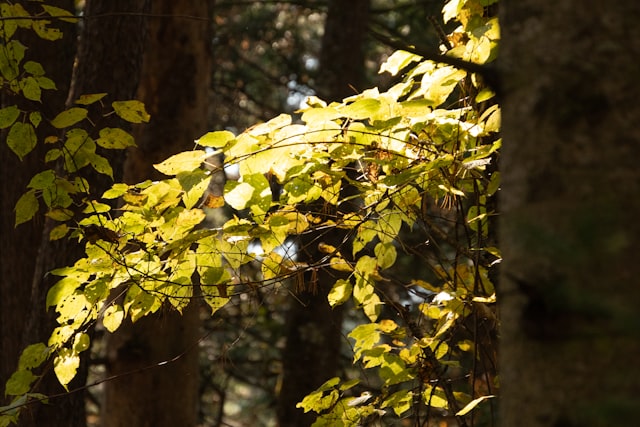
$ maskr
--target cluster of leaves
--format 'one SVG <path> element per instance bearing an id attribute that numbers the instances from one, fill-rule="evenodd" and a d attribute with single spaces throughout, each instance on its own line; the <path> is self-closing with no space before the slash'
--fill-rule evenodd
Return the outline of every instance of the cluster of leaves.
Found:
<path id="1" fill-rule="evenodd" d="M 492 393 L 478 393 L 476 362 L 483 357 L 478 338 L 479 322 L 495 327 L 494 292 L 490 271 L 499 259 L 499 251 L 491 245 L 492 198 L 500 186 L 494 162 L 499 148 L 499 107 L 492 102 L 493 93 L 464 70 L 426 60 L 414 54 L 398 50 L 379 70 L 405 77 L 387 91 L 372 89 L 330 105 L 312 96 L 297 117 L 281 115 L 236 135 L 226 131 L 209 132 L 197 141 L 197 149 L 176 155 L 155 166 L 169 179 L 132 185 L 117 183 L 98 200 L 83 199 L 84 217 L 73 227 L 69 223 L 74 191 L 88 194 L 88 183 L 79 176 L 72 181 L 51 169 L 35 176 L 17 207 L 16 223 L 32 219 L 42 198 L 52 219 L 62 221 L 51 239 L 69 235 L 84 242 L 86 255 L 73 265 L 51 272 L 61 278 L 48 292 L 47 306 L 56 309 L 58 324 L 47 343 L 33 344 L 23 351 L 18 370 L 7 383 L 5 392 L 15 397 L 10 409 L 39 396 L 29 393 L 38 377 L 34 372 L 51 357 L 59 382 L 66 387 L 76 374 L 82 352 L 90 348 L 88 329 L 100 320 L 108 331 L 116 331 L 126 318 L 135 321 L 168 305 L 181 312 L 193 298 L 202 298 L 214 313 L 232 298 L 237 284 L 246 284 L 244 267 L 259 264 L 263 278 L 251 286 L 276 286 L 305 270 L 327 268 L 339 273 L 328 297 L 332 307 L 349 302 L 363 311 L 366 321 L 351 330 L 355 363 L 374 373 L 366 385 L 360 379 L 332 378 L 298 404 L 300 408 L 320 414 L 315 425 L 358 426 L 373 417 L 419 417 L 422 409 L 464 417 Z M 87 117 L 86 108 L 74 107 L 52 119 L 53 126 L 66 130 L 64 137 L 53 137 L 47 160 L 62 159 L 69 177 L 85 166 L 108 175 L 109 167 L 95 152 L 96 144 L 105 148 L 124 148 L 134 143 L 121 129 L 103 129 L 95 140 L 75 125 Z M 452 0 L 444 7 L 445 20 L 457 19 L 462 25 L 450 35 L 450 54 L 481 65 L 495 58 L 499 34 L 496 18 L 485 17 L 486 0 Z M 332 246 L 319 238 L 315 240 L 323 256 L 311 263 L 299 263 L 280 249 L 287 239 L 313 232 L 325 237 L 335 229 L 346 235 L 345 246 Z M 206 192 L 214 168 L 206 160 L 215 154 L 224 154 L 226 166 L 238 166 L 239 179 L 227 182 L 222 197 Z M 141 105 L 131 101 L 112 105 L 116 114 L 134 123 L 148 118 Z M 206 209 L 230 207 L 238 213 L 217 229 L 205 227 Z M 413 254 L 424 262 L 422 271 L 415 271 L 405 283 L 398 272 L 400 262 Z M 421 252 L 403 243 L 408 234 L 422 238 Z M 352 392 L 360 388 L 372 391 L 362 399 L 354 399 Z M 29 151 L 20 137 L 16 141 L 21 157 Z M 487 372 L 483 390 L 493 390 L 492 378 Z M 98 102 L 101 95 L 90 95 L 79 102 Z M 121 200 L 117 212 L 112 206 L 115 199 Z M 323 205 L 322 213 L 308 208 Z M 20 114 L 4 127 L 14 126 Z"/>
<path id="2" fill-rule="evenodd" d="M 49 239 L 55 240 L 70 236 L 86 236 L 91 241 L 90 228 L 84 228 L 78 219 L 109 211 L 109 206 L 91 199 L 89 182 L 84 176 L 87 170 L 113 178 L 112 166 L 107 158 L 100 154 L 101 150 L 122 150 L 135 144 L 132 135 L 120 128 L 102 128 L 94 137 L 89 130 L 96 127 L 90 116 L 90 108 L 106 116 L 115 114 L 128 123 L 142 123 L 150 118 L 139 101 L 114 101 L 109 109 L 101 102 L 106 93 L 80 96 L 71 107 L 53 117 L 45 117 L 38 107 L 44 90 L 56 90 L 56 84 L 47 77 L 43 66 L 38 62 L 25 59 L 26 47 L 15 37 L 19 29 L 32 31 L 40 38 L 51 41 L 59 40 L 64 34 L 50 23 L 54 20 L 76 22 L 76 18 L 68 11 L 42 3 L 37 5 L 42 10 L 34 15 L 26 11 L 21 4 L 3 3 L 0 7 L 0 35 L 2 42 L 0 49 L 0 83 L 7 105 L 0 109 L 0 129 L 4 130 L 8 147 L 21 161 L 42 143 L 46 148 L 43 161 L 49 167 L 33 176 L 27 186 L 27 190 L 16 203 L 15 226 L 19 225 L 35 218 L 41 207 L 49 219 L 60 224 L 51 229 Z M 66 347 L 54 339 L 48 344 L 40 343 L 31 345 L 24 350 L 20 358 L 17 371 L 6 382 L 5 395 L 13 396 L 13 400 L 8 406 L 0 408 L 0 426 L 17 421 L 20 407 L 32 400 L 41 400 L 47 397 L 31 391 L 40 376 L 34 372 L 55 354 L 55 370 L 65 385 L 65 370 L 76 370 L 78 359 L 72 355 L 89 348 L 88 335 L 77 331 L 65 341 Z M 7 101 L 21 99 L 35 102 L 33 110 L 26 110 L 17 103 L 12 105 Z M 51 134 L 38 141 L 40 128 L 45 123 Z M 79 306 L 72 304 L 66 308 L 69 314 Z M 72 317 L 83 315 L 77 311 Z M 61 317 L 63 323 L 67 318 Z"/>

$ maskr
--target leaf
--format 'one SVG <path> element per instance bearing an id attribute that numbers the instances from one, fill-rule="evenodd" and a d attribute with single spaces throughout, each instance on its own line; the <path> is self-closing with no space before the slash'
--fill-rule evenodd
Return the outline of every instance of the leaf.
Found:
<path id="1" fill-rule="evenodd" d="M 15 371 L 6 383 L 5 388 L 5 395 L 12 395 L 16 396 L 25 394 L 29 392 L 32 384 L 38 377 L 33 374 L 30 370 L 24 369 L 20 369 Z"/>
<path id="2" fill-rule="evenodd" d="M 371 323 L 367 324 L 362 324 L 355 327 L 347 336 L 355 340 L 354 349 L 354 361 L 358 360 L 364 350 L 368 350 L 374 347 L 380 341 L 379 325 L 375 323 Z"/>
<path id="3" fill-rule="evenodd" d="M 393 243 L 383 243 L 381 242 L 376 245 L 374 252 L 376 256 L 378 267 L 382 269 L 386 269 L 392 266 L 395 262 L 397 256 L 397 252 L 395 247 Z"/>
<path id="4" fill-rule="evenodd" d="M 181 172 L 190 172 L 199 167 L 208 155 L 205 150 L 193 150 L 195 151 L 184 152 L 174 155 L 162 162 L 154 165 L 157 170 L 166 175 L 176 175 Z"/>
<path id="5" fill-rule="evenodd" d="M 131 123 L 147 123 L 150 119 L 150 115 L 146 112 L 144 104 L 142 102 L 135 100 L 131 100 L 127 101 L 113 101 L 112 106 L 117 115 L 123 119 Z"/>
<path id="6" fill-rule="evenodd" d="M 115 332 L 120 326 L 124 317 L 124 311 L 119 304 L 110 305 L 104 312 L 104 315 L 102 319 L 102 323 L 106 329 L 110 332 Z"/>
<path id="7" fill-rule="evenodd" d="M 350 118 L 355 120 L 359 120 L 369 118 L 375 115 L 378 111 L 380 109 L 381 103 L 379 100 L 370 98 L 362 98 L 348 105 L 340 110 L 341 113 Z"/>
<path id="8" fill-rule="evenodd" d="M 45 4 L 41 5 L 45 12 L 46 12 L 53 17 L 54 16 L 62 21 L 71 23 L 75 23 L 79 20 L 69 11 L 58 7 Z"/>
<path id="9" fill-rule="evenodd" d="M 4 129 L 12 125 L 20 115 L 20 111 L 16 105 L 13 105 L 0 109 L 0 129 Z"/>
<path id="10" fill-rule="evenodd" d="M 30 188 L 40 190 L 48 188 L 54 185 L 56 177 L 55 172 L 51 169 L 40 172 L 32 177 L 27 187 Z"/>
<path id="11" fill-rule="evenodd" d="M 110 163 L 107 158 L 95 154 L 90 157 L 90 162 L 95 171 L 101 174 L 106 175 L 113 179 L 113 171 Z"/>
<path id="12" fill-rule="evenodd" d="M 73 107 L 69 109 L 58 114 L 51 122 L 53 126 L 59 129 L 63 129 L 74 125 L 85 119 L 87 117 L 88 111 L 87 109 L 79 107 Z"/>
<path id="13" fill-rule="evenodd" d="M 408 65 L 414 62 L 419 61 L 422 59 L 420 56 L 400 50 L 393 52 L 393 53 L 381 66 L 379 72 L 381 74 L 387 72 L 394 76 L 396 75 Z"/>
<path id="14" fill-rule="evenodd" d="M 41 122 L 42 120 L 41 112 L 35 111 L 30 113 L 29 114 L 29 120 L 33 125 L 36 129 Z"/>
<path id="15" fill-rule="evenodd" d="M 41 76 L 45 75 L 45 72 L 41 64 L 37 62 L 33 61 L 26 61 L 24 65 L 23 66 L 24 70 L 34 76 Z"/>
<path id="16" fill-rule="evenodd" d="M 41 88 L 37 80 L 33 77 L 26 77 L 20 81 L 20 86 L 22 90 L 23 94 L 25 98 L 34 101 L 41 101 Z"/>
<path id="17" fill-rule="evenodd" d="M 235 181 L 228 181 L 225 185 L 225 191 L 224 198 L 226 203 L 236 210 L 241 210 L 245 208 L 252 198 L 255 189 L 249 184 L 244 182 L 240 183 Z"/>
<path id="18" fill-rule="evenodd" d="M 35 130 L 32 124 L 28 123 L 15 122 L 9 131 L 6 141 L 9 147 L 21 160 L 36 147 L 37 141 Z"/>
<path id="19" fill-rule="evenodd" d="M 37 198 L 35 194 L 35 190 L 30 190 L 23 194 L 17 202 L 15 209 L 16 214 L 15 223 L 16 227 L 21 224 L 26 222 L 32 219 L 37 212 L 39 208 L 39 203 Z"/>
<path id="20" fill-rule="evenodd" d="M 235 135 L 228 131 L 216 131 L 214 132 L 210 132 L 195 141 L 198 144 L 205 147 L 222 148 L 228 144 L 231 141 L 235 140 Z"/>
<path id="21" fill-rule="evenodd" d="M 39 367 L 48 357 L 50 353 L 49 348 L 43 343 L 38 343 L 30 345 L 23 350 L 19 360 L 19 369 L 31 369 Z"/>
<path id="22" fill-rule="evenodd" d="M 80 363 L 80 359 L 77 353 L 70 349 L 62 348 L 58 353 L 54 360 L 54 371 L 61 385 L 67 390 L 68 390 L 67 386 L 76 375 Z"/>
<path id="23" fill-rule="evenodd" d="M 391 407 L 398 417 L 411 408 L 412 403 L 413 399 L 413 392 L 410 390 L 401 390 L 392 394 L 392 395 L 385 399 L 381 406 L 383 408 L 387 407 Z"/>
<path id="24" fill-rule="evenodd" d="M 67 224 L 60 224 L 52 229 L 50 232 L 49 236 L 49 240 L 53 241 L 58 240 L 65 237 L 68 233 L 70 229 Z"/>
<path id="25" fill-rule="evenodd" d="M 132 135 L 120 128 L 102 128 L 99 133 L 99 137 L 96 141 L 97 144 L 102 147 L 108 149 L 122 149 L 136 145 Z"/>
<path id="26" fill-rule="evenodd" d="M 75 102 L 76 104 L 83 105 L 89 105 L 94 103 L 104 98 L 107 94 L 108 93 L 96 93 L 98 94 L 93 94 L 81 95 Z"/>
<path id="27" fill-rule="evenodd" d="M 458 411 L 455 415 L 458 416 L 463 416 L 470 412 L 480 403 L 485 400 L 496 397 L 493 395 L 485 395 L 487 396 L 482 396 L 473 400 L 467 404 L 464 408 Z"/>
<path id="28" fill-rule="evenodd" d="M 336 281 L 328 295 L 328 300 L 331 307 L 342 304 L 348 300 L 351 295 L 353 287 L 350 281 L 342 279 Z"/>

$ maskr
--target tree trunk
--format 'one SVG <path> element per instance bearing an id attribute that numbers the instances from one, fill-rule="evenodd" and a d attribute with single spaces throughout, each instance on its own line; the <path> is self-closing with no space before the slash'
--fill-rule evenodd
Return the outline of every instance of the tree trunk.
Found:
<path id="1" fill-rule="evenodd" d="M 51 321 L 46 314 L 44 304 L 38 305 L 31 301 L 31 283 L 33 279 L 35 263 L 42 236 L 44 221 L 37 218 L 14 229 L 15 217 L 14 207 L 18 199 L 26 190 L 27 184 L 34 175 L 44 169 L 43 159 L 46 148 L 42 141 L 54 132 L 45 119 L 36 130 L 39 144 L 21 163 L 5 143 L 6 132 L 2 133 L 0 148 L 0 263 L 0 360 L 0 377 L 3 383 L 16 370 L 20 353 L 26 345 L 40 341 L 46 342 L 51 331 Z M 38 62 L 42 65 L 48 77 L 55 81 L 58 91 L 42 91 L 42 105 L 11 95 L 7 92 L 2 92 L 2 107 L 17 104 L 22 111 L 40 110 L 44 117 L 50 118 L 63 111 L 70 81 L 76 42 L 75 26 L 61 21 L 58 25 L 64 35 L 63 39 L 53 42 L 42 39 L 29 30 L 19 30 L 21 42 L 28 47 L 24 61 L 30 60 Z M 31 413 L 25 413 L 21 420 L 21 426 L 43 426 L 38 420 L 45 416 L 71 420 L 76 408 L 85 406 L 82 395 L 72 396 L 63 404 L 49 408 L 39 407 Z M 60 0 L 47 3 L 68 10 L 74 10 L 73 0 Z M 39 13 L 41 8 L 30 1 L 21 1 L 24 8 L 33 13 Z M 27 332 L 28 319 L 34 319 L 37 327 Z M 56 390 L 63 391 L 59 385 Z"/>
<path id="2" fill-rule="evenodd" d="M 502 333 L 501 352 L 501 425 L 531 427 L 611 426 L 635 424 L 640 418 L 640 366 L 636 358 L 640 352 L 640 269 L 636 247 L 640 237 L 640 169 L 637 161 L 640 150 L 639 106 L 640 44 L 640 2 L 611 2 L 566 0 L 543 2 L 536 0 L 513 0 L 502 3 L 502 42 L 500 64 L 503 100 L 502 204 L 501 243 L 504 260 L 500 292 Z"/>
<path id="3" fill-rule="evenodd" d="M 290 302 L 286 319 L 286 343 L 282 357 L 283 369 L 282 384 L 277 403 L 277 418 L 280 427 L 299 427 L 310 426 L 315 419 L 315 414 L 304 412 L 295 405 L 331 377 L 338 375 L 342 339 L 341 328 L 343 313 L 342 307 L 331 308 L 326 297 L 336 279 L 334 272 L 321 267 L 316 274 L 306 273 L 304 288 Z M 330 0 L 320 56 L 319 86 L 317 90 L 321 98 L 330 101 L 340 100 L 352 93 L 362 80 L 364 61 L 363 46 L 368 18 L 369 0 L 354 0 L 347 7 L 340 0 Z M 322 236 L 317 233 L 310 233 L 301 238 L 300 260 L 312 264 L 320 260 L 323 255 L 317 248 L 319 241 L 340 247 L 343 239 L 338 230 L 333 230 L 330 236 Z"/>
<path id="4" fill-rule="evenodd" d="M 145 33 L 143 15 L 148 0 L 91 0 L 87 1 L 74 72 L 67 100 L 67 105 L 72 105 L 74 100 L 84 94 L 106 92 L 110 95 L 105 100 L 108 106 L 110 101 L 131 99 L 135 93 L 141 60 L 142 47 Z M 35 268 L 28 311 L 32 313 L 44 312 L 47 291 L 55 282 L 49 271 L 60 266 L 71 265 L 82 255 L 82 248 L 71 240 L 63 239 L 51 242 L 48 234 L 56 224 L 46 219 Z M 33 418 L 39 426 L 83 426 L 86 422 L 83 391 L 50 401 L 51 405 L 39 407 Z M 38 341 L 45 340 L 56 325 L 52 317 L 30 315 L 24 336 L 23 346 Z M 80 172 L 91 184 L 91 192 L 93 196 L 101 195 L 112 183 L 110 179 L 87 169 Z M 48 372 L 37 392 L 48 394 L 63 392 L 52 372 Z M 69 385 L 70 390 L 85 385 L 88 365 L 84 354 L 82 362 L 75 379 Z M 118 153 L 104 153 L 111 163 L 116 181 L 121 179 L 123 157 Z M 112 116 L 96 123 L 94 128 L 86 129 L 93 135 L 100 127 L 122 125 Z M 66 407 L 70 408 L 60 416 L 57 411 Z"/>
<path id="5" fill-rule="evenodd" d="M 125 166 L 125 182 L 134 183 L 162 177 L 152 166 L 173 154 L 193 148 L 193 141 L 207 130 L 208 110 L 211 69 L 210 40 L 210 2 L 195 0 L 165 0 L 152 2 L 152 15 L 164 17 L 151 20 L 138 97 L 146 106 L 151 116 L 151 122 L 134 130 L 138 148 L 129 152 Z M 107 375 L 123 377 L 105 383 L 105 402 L 102 413 L 103 425 L 111 427 L 126 426 L 196 426 L 197 419 L 199 375 L 198 364 L 198 341 L 200 330 L 199 305 L 196 300 L 187 307 L 181 316 L 168 306 L 159 314 L 146 317 L 133 324 L 126 324 L 108 338 Z M 170 360 L 168 364 L 161 366 L 154 365 Z"/>

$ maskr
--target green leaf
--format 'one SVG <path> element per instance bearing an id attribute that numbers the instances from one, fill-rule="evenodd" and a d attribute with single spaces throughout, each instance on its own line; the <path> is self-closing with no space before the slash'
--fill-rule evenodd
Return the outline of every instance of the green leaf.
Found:
<path id="1" fill-rule="evenodd" d="M 20 115 L 20 111 L 16 105 L 13 105 L 0 109 L 0 129 L 4 129 L 12 125 Z"/>
<path id="2" fill-rule="evenodd" d="M 51 22 L 44 20 L 36 20 L 32 22 L 32 27 L 36 34 L 41 38 L 45 40 L 53 41 L 61 39 L 63 35 L 60 29 L 52 27 L 46 27 Z"/>
<path id="3" fill-rule="evenodd" d="M 32 124 L 17 122 L 11 126 L 6 140 L 9 147 L 21 160 L 36 147 L 37 141 L 35 130 Z"/>
<path id="4" fill-rule="evenodd" d="M 41 6 L 49 15 L 54 16 L 62 21 L 72 23 L 76 23 L 78 20 L 70 11 L 57 7 L 49 5 L 43 3 Z"/>
<path id="5" fill-rule="evenodd" d="M 112 333 L 118 329 L 122 322 L 124 318 L 124 311 L 121 305 L 115 304 L 110 306 L 105 310 L 102 321 L 103 324 L 108 331 Z"/>
<path id="6" fill-rule="evenodd" d="M 15 209 L 16 214 L 15 223 L 16 227 L 21 224 L 26 222 L 32 219 L 37 212 L 39 208 L 39 203 L 34 190 L 33 189 L 23 194 L 17 202 Z"/>
<path id="7" fill-rule="evenodd" d="M 12 395 L 16 396 L 25 394 L 29 392 L 32 384 L 38 377 L 29 370 L 25 369 L 20 369 L 15 371 L 6 383 L 5 388 L 5 395 Z"/>
<path id="8" fill-rule="evenodd" d="M 210 132 L 195 141 L 198 144 L 205 147 L 222 148 L 228 144 L 231 141 L 235 140 L 235 135 L 228 131 L 216 131 L 214 132 Z"/>
<path id="9" fill-rule="evenodd" d="M 193 151 L 183 152 L 172 156 L 160 163 L 154 165 L 154 168 L 166 175 L 176 175 L 181 172 L 190 172 L 197 168 L 199 168 L 204 160 L 209 156 L 204 150 L 195 150 Z"/>
<path id="10" fill-rule="evenodd" d="M 20 86 L 22 90 L 24 97 L 27 99 L 35 101 L 41 101 L 41 89 L 39 84 L 37 80 L 33 77 L 26 77 L 20 81 Z"/>
<path id="11" fill-rule="evenodd" d="M 127 101 L 113 101 L 112 106 L 117 115 L 123 119 L 131 123 L 147 123 L 150 119 L 150 115 L 146 112 L 144 104 L 142 102 L 135 100 L 131 100 Z"/>
<path id="12" fill-rule="evenodd" d="M 86 118 L 88 113 L 87 109 L 78 107 L 73 107 L 69 109 L 58 114 L 51 122 L 53 126 L 59 129 L 63 129 L 74 125 L 78 123 Z"/>
<path id="13" fill-rule="evenodd" d="M 112 188 L 111 188 L 103 193 L 102 197 L 106 199 L 114 199 L 122 196 L 128 192 L 129 188 L 130 187 L 126 184 L 120 183 L 115 183 L 117 184 L 113 184 Z"/>
<path id="14" fill-rule="evenodd" d="M 80 363 L 80 359 L 77 353 L 70 349 L 62 348 L 58 353 L 54 360 L 54 371 L 61 385 L 67 390 L 68 390 L 67 386 L 76 375 Z"/>
<path id="15" fill-rule="evenodd" d="M 371 349 L 379 342 L 380 338 L 379 325 L 375 323 L 371 323 L 367 324 L 362 324 L 355 327 L 347 336 L 355 340 L 354 349 L 354 362 L 358 360 L 362 354 L 363 351 Z"/>
<path id="16" fill-rule="evenodd" d="M 95 171 L 101 174 L 106 175 L 113 179 L 113 171 L 111 165 L 108 160 L 104 157 L 94 154 L 89 159 L 91 164 Z"/>
<path id="17" fill-rule="evenodd" d="M 387 407 L 391 407 L 397 416 L 400 416 L 411 408 L 412 403 L 413 399 L 413 392 L 410 390 L 401 390 L 394 393 L 386 399 L 384 401 L 381 406 L 383 408 Z"/>
<path id="18" fill-rule="evenodd" d="M 340 279 L 336 281 L 328 295 L 328 299 L 330 306 L 334 307 L 334 306 L 342 304 L 348 300 L 352 293 L 353 288 L 351 282 L 343 279 Z"/>
<path id="19" fill-rule="evenodd" d="M 65 237 L 68 233 L 70 229 L 67 224 L 60 224 L 52 229 L 50 232 L 49 236 L 49 240 L 53 241 L 58 240 Z"/>
<path id="20" fill-rule="evenodd" d="M 96 141 L 97 144 L 102 147 L 108 149 L 122 149 L 136 145 L 132 135 L 120 128 L 102 128 L 99 133 L 99 137 Z"/>
<path id="21" fill-rule="evenodd" d="M 36 111 L 29 113 L 29 120 L 33 125 L 36 129 L 37 128 L 42 120 L 42 116 L 40 112 Z"/>
<path id="22" fill-rule="evenodd" d="M 104 98 L 107 94 L 108 93 L 96 93 L 98 94 L 93 94 L 81 95 L 75 102 L 76 104 L 83 105 L 89 105 L 94 103 Z"/>
<path id="23" fill-rule="evenodd" d="M 81 285 L 82 279 L 67 276 L 58 281 L 56 284 L 51 287 L 47 293 L 46 302 L 46 306 L 47 308 L 58 305 L 63 299 L 70 295 Z"/>
<path id="24" fill-rule="evenodd" d="M 395 247 L 393 243 L 381 243 L 383 242 L 377 244 L 374 250 L 379 268 L 386 269 L 392 266 L 395 262 L 397 256 L 397 252 Z"/>
<path id="25" fill-rule="evenodd" d="M 30 188 L 40 190 L 48 188 L 55 184 L 56 177 L 55 172 L 51 169 L 40 172 L 32 177 L 27 187 Z"/>
<path id="26" fill-rule="evenodd" d="M 54 81 L 46 77 L 36 77 L 35 79 L 37 82 L 41 89 L 50 90 L 56 90 L 57 88 Z"/>

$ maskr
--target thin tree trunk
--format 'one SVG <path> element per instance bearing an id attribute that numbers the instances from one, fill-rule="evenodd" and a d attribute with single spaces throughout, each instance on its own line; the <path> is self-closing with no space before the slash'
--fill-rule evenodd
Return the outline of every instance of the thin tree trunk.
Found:
<path id="1" fill-rule="evenodd" d="M 146 106 L 151 116 L 151 122 L 134 130 L 138 149 L 129 151 L 125 168 L 125 182 L 134 183 L 149 179 L 157 179 L 161 176 L 152 166 L 173 154 L 193 148 L 193 141 L 207 130 L 211 66 L 210 43 L 210 7 L 212 2 L 196 0 L 163 0 L 152 3 L 152 15 L 164 17 L 151 19 L 138 97 Z M 199 397 L 198 340 L 200 329 L 199 305 L 196 299 L 180 315 L 167 306 L 160 314 L 145 317 L 134 324 L 126 324 L 108 338 L 107 376 L 126 375 L 105 384 L 105 403 L 102 413 L 102 424 L 109 427 L 128 426 L 196 426 Z M 158 363 L 170 360 L 169 364 L 153 367 Z"/>
<path id="2" fill-rule="evenodd" d="M 342 339 L 341 328 L 343 313 L 342 307 L 331 308 L 326 297 L 336 279 L 335 273 L 321 267 L 317 273 L 306 273 L 304 288 L 290 301 L 286 321 L 286 343 L 282 357 L 283 369 L 282 385 L 278 399 L 277 415 L 279 427 L 299 427 L 310 426 L 316 417 L 313 413 L 305 413 L 295 405 L 307 395 L 333 376 L 338 374 Z M 352 0 L 348 6 L 338 0 L 330 0 L 321 50 L 318 94 L 328 101 L 340 100 L 353 93 L 354 88 L 359 86 L 362 80 L 364 64 L 363 46 L 368 18 L 369 0 Z M 317 248 L 319 241 L 340 247 L 344 236 L 336 231 L 330 236 L 322 236 L 317 233 L 307 234 L 301 238 L 300 260 L 311 264 L 320 260 L 323 255 Z"/>
<path id="3" fill-rule="evenodd" d="M 501 56 L 504 146 L 501 163 L 503 169 L 501 243 L 503 254 L 501 301 L 501 425 L 531 427 L 611 426 L 636 424 L 640 416 L 640 365 L 636 359 L 640 351 L 640 264 L 637 259 L 637 243 L 640 239 L 640 169 L 637 161 L 640 150 L 639 105 L 640 45 L 640 2 L 561 1 L 511 0 L 503 2 Z"/>

